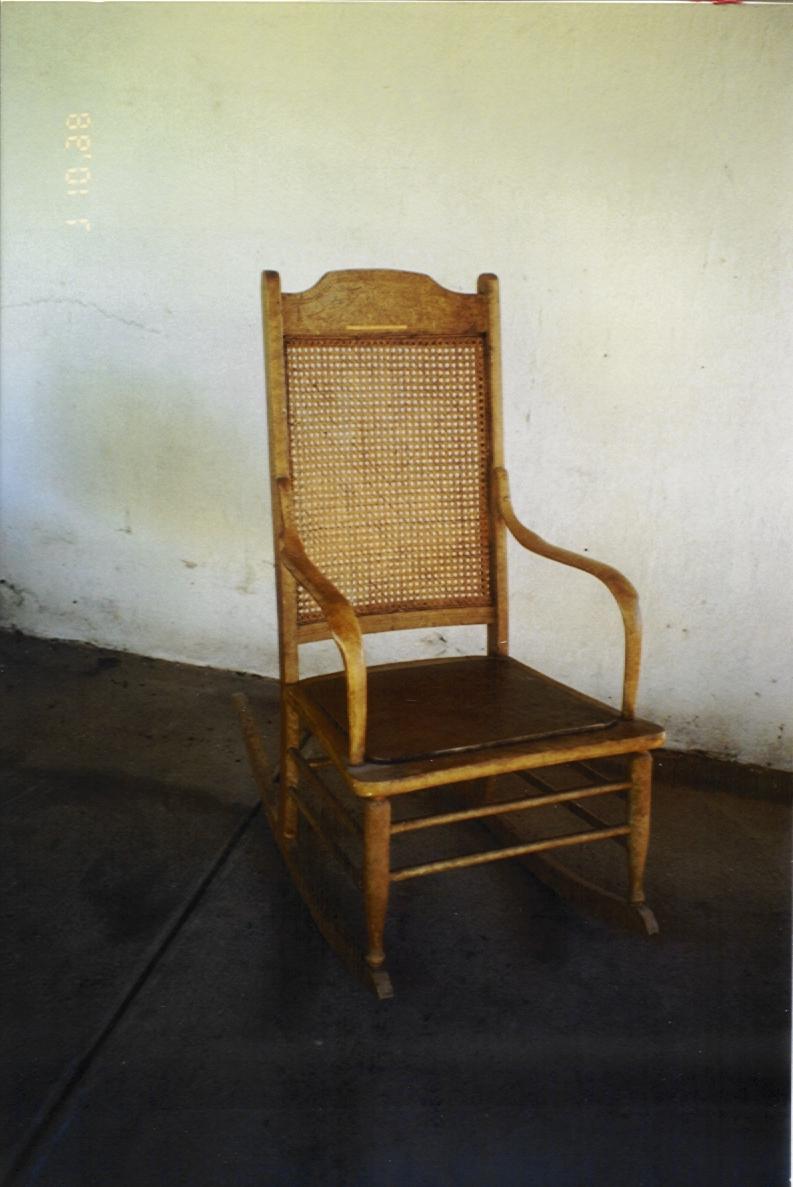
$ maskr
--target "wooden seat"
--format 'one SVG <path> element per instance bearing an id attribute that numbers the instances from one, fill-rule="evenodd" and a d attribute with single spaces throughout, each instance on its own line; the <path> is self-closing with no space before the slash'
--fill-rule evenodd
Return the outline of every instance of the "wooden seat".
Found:
<path id="1" fill-rule="evenodd" d="M 577 733 L 609 729 L 621 719 L 615 711 L 554 682 L 507 656 L 482 656 L 390 664 L 368 669 L 368 713 L 364 762 L 396 764 L 408 761 L 470 752 L 496 746 L 508 746 Z M 300 695 L 310 699 L 349 742 L 345 680 L 333 674 L 299 682 Z"/>
<path id="2" fill-rule="evenodd" d="M 270 772 L 249 704 L 237 698 L 247 746 L 273 831 L 291 874 L 328 941 L 382 998 L 392 995 L 383 942 L 390 883 L 489 861 L 522 857 L 555 888 L 611 918 L 653 933 L 658 927 L 644 899 L 643 880 L 650 821 L 650 751 L 664 743 L 662 728 L 634 717 L 641 648 L 637 594 L 628 580 L 608 565 L 549 544 L 518 521 L 511 504 L 502 454 L 497 280 L 483 274 L 474 294 L 452 293 L 421 274 L 378 270 L 329 273 L 305 293 L 282 293 L 277 273 L 264 273 L 263 294 L 282 691 L 282 741 L 278 773 Z M 508 653 L 506 535 L 537 554 L 589 573 L 607 585 L 619 608 L 624 634 L 623 697 L 618 711 L 527 667 Z M 371 632 L 473 624 L 485 628 L 486 654 L 366 667 L 362 636 Z M 312 886 L 299 833 L 300 820 L 361 888 L 366 939 L 360 951 L 350 937 L 352 929 Z M 391 842 L 406 832 L 480 820 L 488 846 L 477 853 L 409 866 L 392 866 Z M 627 889 L 622 898 L 564 869 L 548 852 L 604 840 L 619 842 L 627 850 Z M 592 827 L 570 833 L 531 837 L 514 825 L 550 805 L 563 808 Z M 344 668 L 341 673 L 300 679 L 300 645 L 327 638 L 336 641 Z M 603 820 L 581 802 L 608 795 L 625 795 L 628 809 L 621 822 Z M 458 809 L 436 811 L 431 797 L 454 785 L 469 789 Z M 392 816 L 392 799 L 416 793 L 425 810 L 400 821 Z M 516 776 L 532 788 L 517 795 L 495 786 L 503 776 Z M 601 764 L 623 760 L 617 773 Z M 563 788 L 556 776 L 573 772 Z M 492 849 L 494 832 L 504 844 Z"/>

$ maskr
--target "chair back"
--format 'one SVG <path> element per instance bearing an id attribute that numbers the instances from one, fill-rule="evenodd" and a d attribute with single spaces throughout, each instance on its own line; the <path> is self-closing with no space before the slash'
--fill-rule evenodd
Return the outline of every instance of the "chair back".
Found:
<path id="1" fill-rule="evenodd" d="M 381 270 L 330 272 L 305 293 L 282 293 L 277 273 L 264 273 L 263 285 L 272 479 L 290 478 L 293 521 L 309 557 L 352 603 L 365 631 L 485 622 L 506 643 L 503 579 L 503 539 L 492 512 L 489 474 L 501 461 L 497 278 L 481 276 L 476 294 L 453 293 L 422 274 Z M 293 622 L 296 643 L 328 636 L 319 608 L 308 593 L 280 574 L 280 615 Z M 280 512 L 275 499 L 275 530 L 280 531 Z"/>

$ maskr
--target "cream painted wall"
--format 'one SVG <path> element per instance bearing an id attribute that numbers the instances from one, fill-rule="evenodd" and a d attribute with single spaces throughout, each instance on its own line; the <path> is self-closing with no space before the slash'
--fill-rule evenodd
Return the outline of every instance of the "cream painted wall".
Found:
<path id="1" fill-rule="evenodd" d="M 791 339 L 790 228 L 793 11 L 783 8 L 531 5 L 75 4 L 4 4 L 3 522 L 5 621 L 34 634 L 80 639 L 158 656 L 274 674 L 276 665 L 258 290 L 260 268 L 279 268 L 288 289 L 306 288 L 329 268 L 380 266 L 426 271 L 451 289 L 471 289 L 479 271 L 496 271 L 503 281 L 507 453 L 520 515 L 546 537 L 614 563 L 630 575 L 642 593 L 647 639 L 640 711 L 668 724 L 671 744 L 781 767 L 790 767 L 790 547 Z M 513 554 L 513 653 L 615 700 L 621 662 L 619 620 L 606 593 L 589 578 Z M 92 113 L 91 179 L 87 198 L 66 196 L 65 117 L 73 110 Z M 371 656 L 431 654 L 482 643 L 473 631 L 369 640 Z M 69 217 L 89 217 L 91 231 L 65 224 Z"/>

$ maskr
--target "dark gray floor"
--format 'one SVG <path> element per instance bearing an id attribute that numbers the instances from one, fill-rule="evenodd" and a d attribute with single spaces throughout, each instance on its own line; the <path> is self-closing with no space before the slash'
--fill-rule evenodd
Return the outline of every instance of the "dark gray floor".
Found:
<path id="1" fill-rule="evenodd" d="M 388 943 L 396 1000 L 379 1004 L 346 975 L 317 935 L 289 881 L 257 808 L 229 696 L 237 688 L 249 690 L 272 737 L 276 718 L 273 683 L 66 645 L 2 637 L 3 722 L 3 947 L 11 962 L 3 1035 L 4 1147 L 18 1168 L 13 1182 L 50 1187 L 246 1187 L 250 1185 L 605 1187 L 780 1187 L 788 1182 L 789 806 L 783 799 L 658 783 L 648 892 L 664 934 L 653 941 L 620 934 L 578 916 L 517 866 L 503 862 L 399 887 Z"/>

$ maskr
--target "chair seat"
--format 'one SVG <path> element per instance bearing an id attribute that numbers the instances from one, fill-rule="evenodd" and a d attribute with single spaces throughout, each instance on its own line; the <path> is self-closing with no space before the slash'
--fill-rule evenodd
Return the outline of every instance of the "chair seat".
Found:
<path id="1" fill-rule="evenodd" d="M 368 668 L 366 761 L 377 764 L 392 764 L 535 741 L 564 735 L 607 730 L 621 722 L 618 712 L 568 688 L 507 657 L 479 656 L 384 665 Z M 343 734 L 347 733 L 346 685 L 342 673 L 300 680 L 299 689 Z"/>

